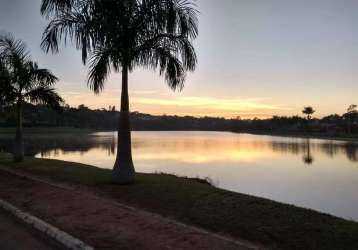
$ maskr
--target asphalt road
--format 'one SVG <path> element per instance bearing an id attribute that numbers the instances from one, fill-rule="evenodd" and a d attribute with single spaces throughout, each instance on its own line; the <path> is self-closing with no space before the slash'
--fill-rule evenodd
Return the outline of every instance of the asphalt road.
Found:
<path id="1" fill-rule="evenodd" d="M 19 222 L 14 218 L 10 215 L 0 210 L 0 249 L 3 250 L 52 250 L 59 249 L 55 244 L 44 238 L 37 232 L 35 232 L 26 226 Z"/>

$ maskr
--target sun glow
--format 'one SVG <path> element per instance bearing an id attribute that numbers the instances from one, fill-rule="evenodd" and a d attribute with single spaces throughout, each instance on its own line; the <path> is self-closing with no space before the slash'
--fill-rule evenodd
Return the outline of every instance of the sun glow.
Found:
<path id="1" fill-rule="evenodd" d="M 134 93 L 130 99 L 132 111 L 136 111 L 158 115 L 168 114 L 169 115 L 188 115 L 200 117 L 205 116 L 212 116 L 230 118 L 234 118 L 239 116 L 243 118 L 250 118 L 257 117 L 261 118 L 270 117 L 274 114 L 284 112 L 289 109 L 281 107 L 279 105 L 271 104 L 266 101 L 259 98 L 250 98 L 246 99 L 242 98 L 219 98 L 209 97 L 189 96 L 183 97 L 179 96 L 175 97 L 166 95 L 159 94 L 158 97 L 153 97 L 157 93 Z M 76 106 L 83 104 L 91 108 L 106 108 L 115 105 L 119 103 L 120 95 L 117 91 L 103 93 L 99 96 L 95 96 L 91 93 L 86 94 L 80 93 L 64 93 L 65 98 L 71 106 Z"/>

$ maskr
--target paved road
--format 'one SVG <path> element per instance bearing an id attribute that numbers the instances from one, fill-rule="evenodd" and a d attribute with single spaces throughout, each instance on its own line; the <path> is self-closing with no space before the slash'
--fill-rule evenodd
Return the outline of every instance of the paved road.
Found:
<path id="1" fill-rule="evenodd" d="M 17 221 L 9 215 L 0 210 L 0 249 L 3 250 L 52 250 L 57 249 L 52 246 L 48 243 L 39 235 Z"/>

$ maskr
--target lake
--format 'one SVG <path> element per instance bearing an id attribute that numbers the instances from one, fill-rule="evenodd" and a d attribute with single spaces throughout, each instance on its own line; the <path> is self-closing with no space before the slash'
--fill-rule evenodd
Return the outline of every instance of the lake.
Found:
<path id="1" fill-rule="evenodd" d="M 208 178 L 218 187 L 237 192 L 249 194 L 320 211 L 353 220 L 358 221 L 358 144 L 350 142 L 316 139 L 291 138 L 287 137 L 255 135 L 220 132 L 133 132 L 133 157 L 135 165 L 137 171 L 146 173 L 159 172 L 169 173 L 181 176 Z M 102 132 L 101 133 L 72 135 L 58 134 L 38 136 L 27 136 L 25 146 L 27 154 L 42 158 L 47 158 L 78 162 L 97 166 L 103 168 L 112 168 L 114 162 L 116 149 L 116 132 Z M 11 143 L 11 138 L 0 138 L 0 146 L 9 150 Z"/>

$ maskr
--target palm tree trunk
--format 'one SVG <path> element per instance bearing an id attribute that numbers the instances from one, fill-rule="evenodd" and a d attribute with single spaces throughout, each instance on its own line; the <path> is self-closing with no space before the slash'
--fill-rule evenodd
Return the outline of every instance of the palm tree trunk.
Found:
<path id="1" fill-rule="evenodd" d="M 15 140 L 14 151 L 14 161 L 17 162 L 23 162 L 24 160 L 24 146 L 23 137 L 22 118 L 22 101 L 20 98 L 17 103 L 17 127 Z"/>
<path id="2" fill-rule="evenodd" d="M 119 120 L 118 135 L 118 141 L 117 154 L 115 164 L 112 173 L 112 182 L 120 184 L 126 184 L 134 182 L 135 172 L 132 158 L 131 145 L 131 137 L 130 116 L 129 107 L 128 84 L 128 67 L 124 64 L 122 71 L 122 82 L 121 103 L 121 107 Z"/>

